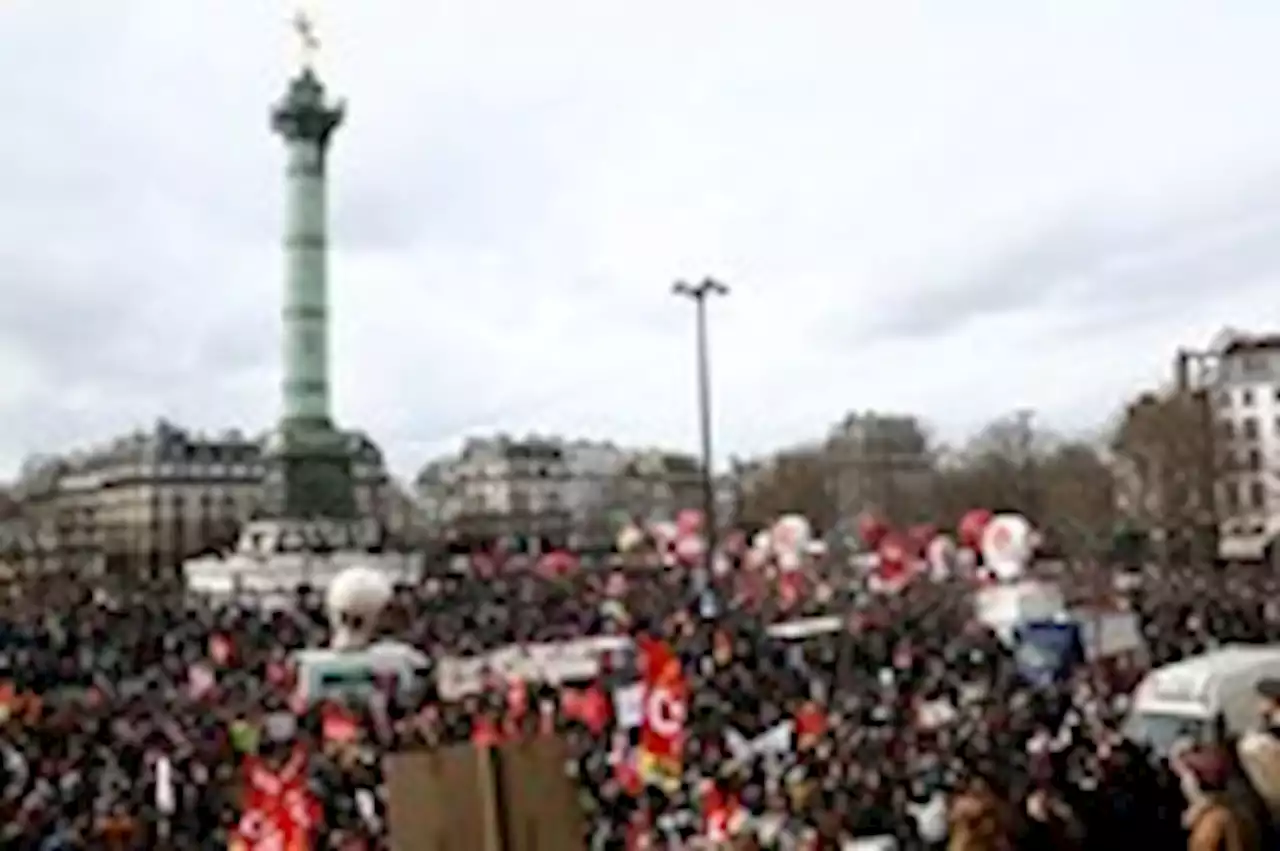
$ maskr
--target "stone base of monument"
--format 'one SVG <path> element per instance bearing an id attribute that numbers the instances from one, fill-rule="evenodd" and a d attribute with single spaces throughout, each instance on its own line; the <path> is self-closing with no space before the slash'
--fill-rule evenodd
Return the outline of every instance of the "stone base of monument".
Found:
<path id="1" fill-rule="evenodd" d="M 429 751 L 397 753 L 386 757 L 384 771 L 389 793 L 390 838 L 393 851 L 585 851 L 584 821 L 576 782 L 566 775 L 567 747 L 558 737 L 540 737 L 491 748 L 461 745 Z"/>
<path id="2" fill-rule="evenodd" d="M 356 566 L 372 568 L 385 575 L 390 584 L 417 584 L 421 579 L 425 563 L 423 553 L 381 552 L 384 533 L 379 523 L 370 517 L 359 521 L 317 520 L 262 520 L 246 523 L 234 552 L 223 556 L 204 556 L 187 560 L 182 567 L 187 586 L 191 591 L 218 596 L 229 596 L 241 593 L 260 595 L 279 594 L 290 595 L 303 586 L 321 590 L 345 570 Z"/>

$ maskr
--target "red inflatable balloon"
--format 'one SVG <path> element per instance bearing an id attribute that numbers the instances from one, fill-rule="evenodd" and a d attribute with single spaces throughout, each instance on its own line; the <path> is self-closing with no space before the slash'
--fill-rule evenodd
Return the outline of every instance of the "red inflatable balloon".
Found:
<path id="1" fill-rule="evenodd" d="M 880 545 L 890 530 L 886 523 L 877 515 L 867 511 L 858 517 L 858 534 L 864 545 L 870 549 L 878 549 Z"/>
<path id="2" fill-rule="evenodd" d="M 678 535 L 694 535 L 700 533 L 704 524 L 703 512 L 693 509 L 683 509 L 677 514 L 675 522 Z"/>
<path id="3" fill-rule="evenodd" d="M 926 552 L 929 545 L 937 535 L 937 528 L 931 524 L 919 524 L 912 526 L 906 534 L 915 555 L 923 556 Z"/>
<path id="4" fill-rule="evenodd" d="M 980 550 L 983 533 L 993 517 L 991 510 L 978 508 L 968 511 L 961 519 L 958 526 L 957 535 L 960 545 L 976 551 Z"/>
<path id="5" fill-rule="evenodd" d="M 882 538 L 877 549 L 877 553 L 879 558 L 878 573 L 882 580 L 895 581 L 903 577 L 906 573 L 911 555 L 912 543 L 903 535 L 899 533 L 887 533 Z"/>

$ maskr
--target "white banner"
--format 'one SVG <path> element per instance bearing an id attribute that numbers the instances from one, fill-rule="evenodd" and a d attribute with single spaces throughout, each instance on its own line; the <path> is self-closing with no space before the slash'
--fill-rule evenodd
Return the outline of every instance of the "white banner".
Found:
<path id="1" fill-rule="evenodd" d="M 725 742 L 733 760 L 739 763 L 749 762 L 753 758 L 774 754 L 779 755 L 792 752 L 794 729 L 791 721 L 785 721 L 749 740 L 734 728 L 728 728 L 725 732 Z"/>
<path id="2" fill-rule="evenodd" d="M 563 642 L 505 646 L 481 655 L 466 657 L 444 657 L 437 663 L 437 685 L 442 697 L 450 700 L 483 691 L 487 678 L 514 679 L 555 684 L 592 679 L 600 672 L 600 659 L 607 653 L 627 651 L 635 647 L 629 636 L 611 635 Z M 772 624 L 767 631 L 771 638 L 782 641 L 798 641 L 841 630 L 844 620 L 836 615 L 799 619 Z M 623 697 L 624 688 L 614 699 L 631 700 L 631 696 Z M 625 709 L 616 707 L 621 718 Z"/>
<path id="3" fill-rule="evenodd" d="M 507 646 L 484 654 L 468 657 L 443 657 L 437 665 L 437 685 L 442 697 L 451 700 L 483 691 L 487 679 L 496 677 L 505 680 L 518 679 L 527 682 L 544 682 L 553 684 L 592 679 L 600 672 L 600 658 L 607 653 L 627 650 L 633 646 L 630 638 L 623 636 L 602 636 L 566 642 Z"/>

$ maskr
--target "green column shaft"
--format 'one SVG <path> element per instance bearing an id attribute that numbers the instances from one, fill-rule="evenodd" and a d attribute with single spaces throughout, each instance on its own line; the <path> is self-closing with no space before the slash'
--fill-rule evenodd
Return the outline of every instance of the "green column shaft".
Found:
<path id="1" fill-rule="evenodd" d="M 283 310 L 283 418 L 287 421 L 328 422 L 330 417 L 327 273 L 327 211 L 323 140 L 308 138 L 294 138 L 287 141 L 286 209 L 285 214 L 285 288 Z"/>

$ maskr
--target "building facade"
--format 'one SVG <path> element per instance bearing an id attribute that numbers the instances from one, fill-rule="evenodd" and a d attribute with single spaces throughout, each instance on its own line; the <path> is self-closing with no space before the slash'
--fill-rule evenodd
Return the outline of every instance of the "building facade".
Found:
<path id="1" fill-rule="evenodd" d="M 1171 386 L 1143 395 L 1127 407 L 1115 461 L 1117 509 L 1123 518 L 1149 533 L 1168 552 L 1180 551 L 1179 539 L 1195 536 L 1203 544 L 1196 549 L 1230 559 L 1260 559 L 1268 557 L 1280 536 L 1280 334 L 1257 334 L 1228 329 L 1220 332 L 1204 350 L 1179 350 Z"/>
<path id="2" fill-rule="evenodd" d="M 482 546 L 502 537 L 535 538 L 541 546 L 607 547 L 625 517 L 671 516 L 680 508 L 698 505 L 702 467 L 692 458 L 678 453 L 625 449 L 610 443 L 534 436 L 519 439 L 501 435 L 490 438 L 468 438 L 458 453 L 430 461 L 417 477 L 418 502 L 436 533 L 465 547 Z"/>
<path id="3" fill-rule="evenodd" d="M 97 447 L 27 464 L 13 490 L 29 522 L 53 532 L 45 538 L 67 548 L 74 547 L 101 553 L 109 570 L 130 570 L 158 576 L 173 570 L 187 557 L 232 546 L 244 521 L 265 515 L 265 489 L 269 466 L 262 439 L 250 438 L 234 430 L 217 435 L 196 434 L 161 420 L 152 430 L 124 436 Z M 364 434 L 348 433 L 347 440 L 353 463 L 358 511 L 362 517 L 385 518 L 391 484 L 379 449 Z"/>
<path id="4" fill-rule="evenodd" d="M 933 481 L 933 460 L 927 432 L 915 416 L 865 412 L 848 415 L 831 429 L 822 451 L 830 466 L 829 487 L 842 523 L 851 524 L 864 511 L 875 511 L 903 522 L 921 521 L 930 509 L 930 488 Z"/>
<path id="5" fill-rule="evenodd" d="M 96 536 L 84 529 L 60 527 L 53 521 L 39 521 L 24 517 L 10 517 L 0 521 L 0 584 L 21 577 L 42 576 L 54 576 L 66 572 L 75 572 L 80 575 L 98 573 L 104 566 L 103 555 Z"/>
<path id="6" fill-rule="evenodd" d="M 1215 449 L 1217 515 L 1220 526 L 1220 545 L 1225 556 L 1258 557 L 1280 536 L 1280 334 L 1250 334 L 1229 330 L 1220 333 L 1205 356 L 1203 385 L 1215 427 L 1212 432 Z"/>
<path id="7" fill-rule="evenodd" d="M 1219 551 L 1220 530 L 1227 524 L 1221 522 L 1216 486 L 1219 476 L 1216 466 L 1211 411 L 1212 391 L 1179 382 L 1163 391 L 1143 393 L 1127 406 L 1115 443 L 1115 455 L 1111 462 L 1113 494 L 1120 519 L 1154 546 L 1154 551 L 1161 559 L 1182 562 L 1212 560 Z"/>

